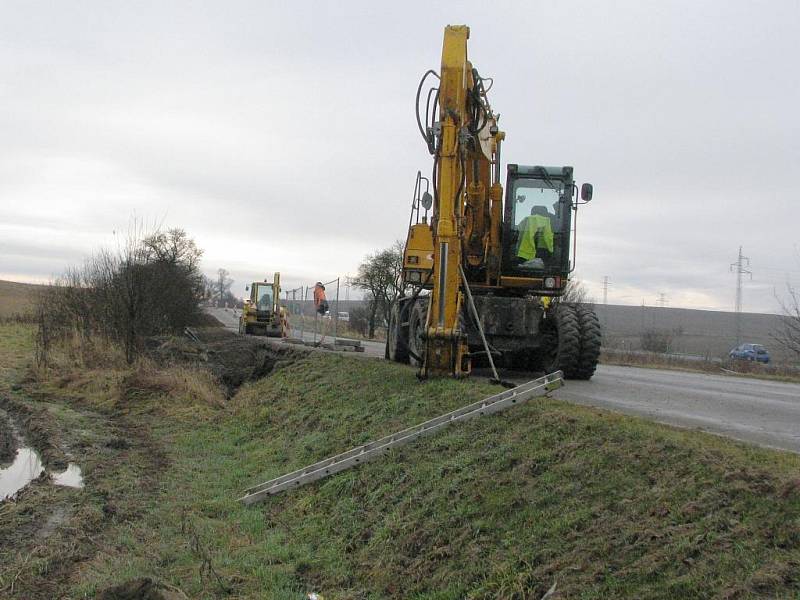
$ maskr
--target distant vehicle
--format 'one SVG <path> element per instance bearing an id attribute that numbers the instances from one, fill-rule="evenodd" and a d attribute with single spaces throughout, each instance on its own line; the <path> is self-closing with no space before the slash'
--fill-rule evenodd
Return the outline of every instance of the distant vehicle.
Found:
<path id="1" fill-rule="evenodd" d="M 729 354 L 729 357 L 734 360 L 745 360 L 761 362 L 766 364 L 770 362 L 770 357 L 768 352 L 764 346 L 757 344 L 743 344 L 731 350 Z"/>
<path id="2" fill-rule="evenodd" d="M 349 314 L 350 313 L 342 311 L 338 312 L 338 320 L 340 321 L 344 321 L 349 322 Z M 329 310 L 324 316 L 325 319 L 332 320 L 334 315 Z"/>
<path id="3" fill-rule="evenodd" d="M 288 329 L 288 316 L 285 308 L 280 303 L 280 273 L 275 272 L 273 282 L 269 283 L 266 279 L 262 282 L 257 281 L 245 287 L 250 293 L 250 297 L 246 300 L 239 318 L 239 333 L 246 335 L 262 335 L 270 337 L 286 337 Z"/>

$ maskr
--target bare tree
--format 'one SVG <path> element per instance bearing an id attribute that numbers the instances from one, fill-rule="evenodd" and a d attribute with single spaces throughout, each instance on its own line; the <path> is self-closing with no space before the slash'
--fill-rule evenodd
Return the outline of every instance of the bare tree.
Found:
<path id="1" fill-rule="evenodd" d="M 781 327 L 773 335 L 774 339 L 788 350 L 799 356 L 800 356 L 800 292 L 790 284 L 787 283 L 787 297 L 779 300 L 784 314 L 781 318 Z"/>
<path id="2" fill-rule="evenodd" d="M 578 279 L 573 278 L 568 281 L 566 287 L 565 292 L 561 297 L 559 301 L 572 304 L 593 304 L 594 300 L 590 297 L 587 289 L 583 282 Z"/>
<path id="3" fill-rule="evenodd" d="M 368 336 L 372 339 L 375 335 L 376 323 L 379 317 L 384 318 L 388 316 L 389 308 L 400 293 L 400 283 L 402 272 L 404 242 L 397 241 L 390 247 L 379 251 L 366 257 L 359 267 L 357 276 L 355 278 L 354 285 L 366 291 L 369 310 L 368 322 L 369 326 Z"/>
<path id="4" fill-rule="evenodd" d="M 217 279 L 215 291 L 215 296 L 218 307 L 224 306 L 225 303 L 230 301 L 229 298 L 231 295 L 230 289 L 234 281 L 229 275 L 231 274 L 224 268 L 220 268 L 217 272 Z"/>

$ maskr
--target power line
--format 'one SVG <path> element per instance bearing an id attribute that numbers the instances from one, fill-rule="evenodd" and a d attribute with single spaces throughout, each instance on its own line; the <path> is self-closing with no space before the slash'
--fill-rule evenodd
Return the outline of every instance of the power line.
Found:
<path id="1" fill-rule="evenodd" d="M 749 275 L 752 281 L 752 272 L 745 267 L 750 267 L 750 258 L 742 255 L 742 246 L 739 247 L 737 262 L 730 264 L 730 271 L 736 273 L 737 279 L 735 306 L 735 314 L 736 344 L 741 344 L 741 323 L 742 301 L 742 275 L 745 274 Z"/>

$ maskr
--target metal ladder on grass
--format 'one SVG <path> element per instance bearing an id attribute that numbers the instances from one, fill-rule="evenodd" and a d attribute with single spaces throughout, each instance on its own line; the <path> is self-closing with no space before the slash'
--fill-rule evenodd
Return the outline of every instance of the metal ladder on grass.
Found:
<path id="1" fill-rule="evenodd" d="M 416 439 L 433 433 L 451 424 L 473 418 L 499 412 L 550 392 L 563 386 L 563 375 L 561 371 L 556 372 L 523 384 L 416 425 L 297 470 L 248 489 L 240 501 L 247 505 L 263 501 L 266 497 L 322 479 L 328 476 L 377 458 L 389 450 L 402 446 Z"/>

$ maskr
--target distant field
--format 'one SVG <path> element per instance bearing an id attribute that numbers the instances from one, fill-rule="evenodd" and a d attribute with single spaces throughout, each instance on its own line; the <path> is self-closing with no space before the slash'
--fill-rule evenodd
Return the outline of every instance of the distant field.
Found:
<path id="1" fill-rule="evenodd" d="M 4 319 L 29 313 L 33 301 L 36 295 L 43 286 L 37 285 L 14 282 L 0 280 L 0 319 Z"/>
<path id="2" fill-rule="evenodd" d="M 727 358 L 729 350 L 737 345 L 736 334 L 736 315 L 730 312 L 684 309 L 680 308 L 623 306 L 615 305 L 596 305 L 595 307 L 604 330 L 604 345 L 619 350 L 641 350 L 641 333 L 651 330 L 671 332 L 673 352 L 713 358 Z M 775 341 L 775 334 L 783 328 L 781 316 L 773 314 L 741 313 L 741 342 L 764 344 L 769 349 L 772 359 L 777 362 L 794 361 L 795 357 Z"/>

